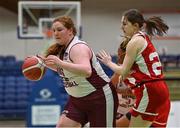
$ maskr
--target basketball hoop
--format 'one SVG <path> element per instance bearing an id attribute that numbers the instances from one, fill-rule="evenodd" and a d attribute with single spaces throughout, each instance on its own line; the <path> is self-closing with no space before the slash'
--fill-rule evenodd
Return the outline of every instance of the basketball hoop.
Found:
<path id="1" fill-rule="evenodd" d="M 49 39 L 53 38 L 53 31 L 52 30 L 47 28 L 48 29 L 46 29 L 43 31 L 44 35 L 44 37 Z"/>

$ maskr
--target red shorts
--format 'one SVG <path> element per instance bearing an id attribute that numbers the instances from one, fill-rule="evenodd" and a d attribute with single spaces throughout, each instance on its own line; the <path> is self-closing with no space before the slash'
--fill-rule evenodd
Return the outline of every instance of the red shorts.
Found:
<path id="1" fill-rule="evenodd" d="M 132 116 L 136 116 L 141 115 L 141 117 L 145 120 L 153 122 L 154 125 L 166 126 L 166 124 L 168 117 L 170 109 L 170 105 L 169 92 L 166 84 L 162 81 L 156 81 L 158 82 L 147 83 L 138 88 L 136 88 L 135 87 L 134 92 L 136 96 L 136 102 L 134 107 L 131 112 Z"/>
<path id="2" fill-rule="evenodd" d="M 170 109 L 170 102 L 168 99 L 164 106 L 159 107 L 159 111 L 160 110 L 158 115 L 153 122 L 152 126 L 155 127 L 166 127 L 169 113 Z"/>

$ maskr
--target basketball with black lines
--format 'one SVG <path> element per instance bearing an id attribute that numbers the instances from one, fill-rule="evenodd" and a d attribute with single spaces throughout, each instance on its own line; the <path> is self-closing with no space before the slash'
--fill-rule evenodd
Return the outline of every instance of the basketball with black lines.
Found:
<path id="1" fill-rule="evenodd" d="M 44 64 L 42 59 L 36 56 L 31 56 L 26 58 L 25 58 L 24 62 L 22 66 L 22 72 L 25 78 L 32 81 L 37 81 L 42 79 L 45 73 L 46 69 L 45 65 Z"/>

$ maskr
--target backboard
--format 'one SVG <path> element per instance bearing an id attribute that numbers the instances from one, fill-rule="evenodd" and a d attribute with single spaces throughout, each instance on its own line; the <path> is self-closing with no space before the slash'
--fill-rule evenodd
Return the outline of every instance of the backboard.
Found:
<path id="1" fill-rule="evenodd" d="M 78 1 L 73 1 L 75 2 L 69 1 L 19 1 L 18 6 L 18 23 L 17 30 L 18 38 L 21 39 L 35 39 L 52 38 L 52 34 L 51 27 L 52 22 L 55 17 L 62 16 L 66 15 L 71 17 L 76 25 L 78 36 L 82 36 L 79 34 L 81 34 L 80 29 L 81 31 L 81 3 Z"/>

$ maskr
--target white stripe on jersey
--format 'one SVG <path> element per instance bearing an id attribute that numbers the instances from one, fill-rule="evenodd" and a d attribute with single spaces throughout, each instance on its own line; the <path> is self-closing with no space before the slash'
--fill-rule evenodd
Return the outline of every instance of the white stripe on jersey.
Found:
<path id="1" fill-rule="evenodd" d="M 147 89 L 145 85 L 144 86 L 143 95 L 141 100 L 137 109 L 139 111 L 142 113 L 144 113 L 145 112 L 149 102 L 149 99 Z"/>
<path id="2" fill-rule="evenodd" d="M 144 59 L 141 53 L 142 53 L 147 46 L 148 45 L 147 40 L 144 46 L 138 54 L 137 58 L 136 56 L 136 61 L 135 61 L 138 66 L 140 70 L 140 71 L 149 76 L 150 76 L 150 74 L 148 68 Z"/>
<path id="3" fill-rule="evenodd" d="M 150 74 L 148 68 L 144 59 L 141 53 L 139 56 L 138 54 L 138 57 L 136 59 L 136 63 L 138 66 L 140 71 L 145 74 L 149 76 L 150 76 Z"/>
<path id="4" fill-rule="evenodd" d="M 103 89 L 106 101 L 106 121 L 107 125 L 105 126 L 110 127 L 112 127 L 113 126 L 112 122 L 113 122 L 114 108 L 114 101 L 111 89 L 110 90 L 109 84 L 108 84 L 104 86 Z"/>
<path id="5" fill-rule="evenodd" d="M 92 52 L 92 65 L 93 67 L 96 71 L 99 76 L 101 76 L 101 78 L 107 82 L 111 82 L 110 81 L 109 77 L 105 74 L 104 70 L 102 70 L 102 68 L 96 57 L 97 56 L 93 53 L 95 52 Z M 94 62 L 96 63 L 93 63 Z"/>

